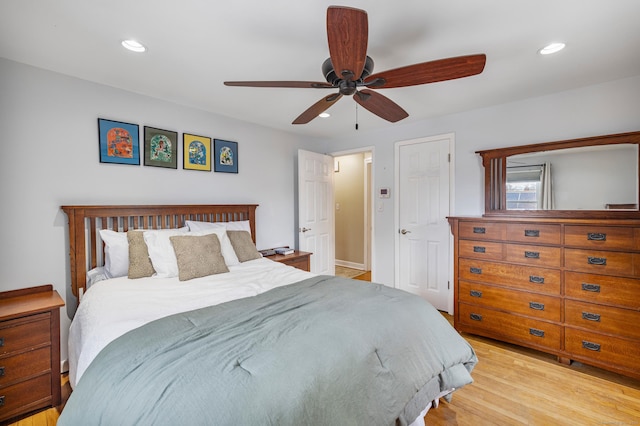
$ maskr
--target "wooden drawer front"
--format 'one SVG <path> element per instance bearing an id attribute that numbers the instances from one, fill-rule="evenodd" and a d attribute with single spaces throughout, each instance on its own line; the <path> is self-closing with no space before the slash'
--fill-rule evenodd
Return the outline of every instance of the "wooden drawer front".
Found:
<path id="1" fill-rule="evenodd" d="M 0 406 L 0 421 L 14 416 L 20 413 L 51 405 L 51 378 L 50 374 L 46 374 L 27 381 L 21 382 L 17 384 L 0 389 L 0 398 L 3 398 L 4 404 Z"/>
<path id="2" fill-rule="evenodd" d="M 503 247 L 502 243 L 483 241 L 459 240 L 458 250 L 459 248 L 459 257 L 464 257 L 491 260 L 503 260 Z"/>
<path id="3" fill-rule="evenodd" d="M 609 227 L 593 225 L 586 226 L 570 225 L 566 225 L 564 231 L 565 245 L 568 246 L 589 248 L 596 249 L 628 249 L 630 250 L 634 248 L 634 228 L 622 227 Z"/>
<path id="4" fill-rule="evenodd" d="M 588 272 L 611 275 L 634 275 L 634 255 L 630 253 L 601 251 L 577 249 L 565 249 L 564 258 L 565 256 L 565 268 L 571 270 Z"/>
<path id="5" fill-rule="evenodd" d="M 481 307 L 459 303 L 460 323 L 475 328 L 479 328 L 496 336 L 549 348 L 556 350 L 560 350 L 562 330 L 561 326 L 533 319 L 518 316 Z"/>
<path id="6" fill-rule="evenodd" d="M 638 339 L 640 339 L 640 311 L 635 311 L 626 309 L 600 305 L 591 304 L 572 300 L 565 300 L 565 322 L 569 325 L 585 328 L 604 333 L 608 333 Z"/>
<path id="7" fill-rule="evenodd" d="M 640 353 L 640 341 L 612 337 L 567 327 L 565 330 L 565 350 L 573 356 L 591 359 L 602 363 L 608 366 L 613 365 L 637 372 L 639 367 L 638 364 L 638 353 Z"/>
<path id="8" fill-rule="evenodd" d="M 34 351 L 30 351 L 19 355 L 4 358 L 0 358 L 0 389 L 5 385 L 17 382 L 25 378 L 39 374 L 46 373 L 51 370 L 51 347 L 45 347 Z"/>
<path id="9" fill-rule="evenodd" d="M 462 239 L 489 240 L 504 240 L 505 236 L 505 224 L 501 223 L 487 222 L 471 222 L 461 221 L 459 224 L 459 238 Z"/>
<path id="10" fill-rule="evenodd" d="M 625 307 L 640 311 L 640 280 L 629 278 L 624 278 L 600 275 L 571 272 L 566 271 L 565 274 L 565 294 L 567 297 L 579 299 L 586 301 Z"/>
<path id="11" fill-rule="evenodd" d="M 504 311 L 517 313 L 535 318 L 550 320 L 559 322 L 561 319 L 561 299 L 556 297 L 519 291 L 513 291 L 502 288 L 475 283 L 460 281 L 459 286 L 459 300 L 469 304 L 476 304 Z"/>
<path id="12" fill-rule="evenodd" d="M 528 266 L 484 261 L 471 259 L 460 259 L 458 265 L 458 277 L 462 280 L 503 285 L 508 287 L 521 289 L 536 293 L 542 293 L 556 295 L 560 295 L 560 271 L 558 270 Z"/>
<path id="13" fill-rule="evenodd" d="M 280 262 L 293 267 L 300 269 L 304 271 L 308 271 L 310 270 L 309 265 L 309 258 L 307 257 L 300 257 L 295 259 L 289 260 L 284 260 L 280 261 Z"/>
<path id="14" fill-rule="evenodd" d="M 8 321 L 0 324 L 0 355 L 16 351 L 24 350 L 36 346 L 50 343 L 51 339 L 50 332 L 50 312 L 45 313 Z"/>
<path id="15" fill-rule="evenodd" d="M 523 242 L 533 244 L 539 244 L 537 243 L 559 245 L 561 241 L 560 225 L 531 223 L 524 224 L 507 224 L 507 241 Z"/>
<path id="16" fill-rule="evenodd" d="M 507 244 L 505 248 L 506 256 L 506 260 L 510 262 L 527 264 L 532 265 L 556 268 L 561 267 L 561 249 L 558 247 L 536 246 L 511 244 Z"/>

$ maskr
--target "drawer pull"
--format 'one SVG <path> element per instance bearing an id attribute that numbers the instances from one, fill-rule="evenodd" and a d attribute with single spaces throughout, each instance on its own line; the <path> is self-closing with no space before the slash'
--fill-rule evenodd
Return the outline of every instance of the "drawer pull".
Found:
<path id="1" fill-rule="evenodd" d="M 540 235 L 540 231 L 538 230 L 530 230 L 526 229 L 524 232 L 524 236 L 527 237 L 539 237 Z"/>
<path id="2" fill-rule="evenodd" d="M 5 374 L 5 367 L 0 367 L 0 377 L 4 376 Z"/>
<path id="3" fill-rule="evenodd" d="M 1 396 L 0 397 L 0 407 L 4 406 L 5 402 L 5 396 L 3 395 Z"/>
<path id="4" fill-rule="evenodd" d="M 543 311 L 545 307 L 546 306 L 542 303 L 534 302 L 529 302 L 529 306 L 531 309 Z"/>
<path id="5" fill-rule="evenodd" d="M 473 249 L 474 252 L 477 253 L 484 253 L 486 252 L 486 248 L 482 246 L 474 246 Z"/>
<path id="6" fill-rule="evenodd" d="M 473 313 L 470 314 L 470 319 L 476 321 L 482 321 L 482 315 Z"/>
<path id="7" fill-rule="evenodd" d="M 531 335 L 538 337 L 544 337 L 545 332 L 542 330 L 536 329 L 531 327 L 529 331 Z"/>
<path id="8" fill-rule="evenodd" d="M 473 233 L 478 234 L 484 234 L 486 233 L 486 229 L 483 227 L 473 227 Z"/>
<path id="9" fill-rule="evenodd" d="M 599 352 L 601 348 L 601 345 L 599 344 L 583 340 L 582 343 L 582 347 L 589 350 Z"/>
<path id="10" fill-rule="evenodd" d="M 0 337 L 0 347 L 3 347 L 4 345 L 4 337 Z"/>
<path id="11" fill-rule="evenodd" d="M 526 251 L 524 252 L 524 256 L 525 258 L 534 259 L 539 259 L 540 257 L 540 252 Z"/>
<path id="12" fill-rule="evenodd" d="M 604 233 L 588 233 L 587 235 L 587 239 L 593 241 L 606 241 L 606 234 Z"/>
<path id="13" fill-rule="evenodd" d="M 583 283 L 581 285 L 582 290 L 585 291 L 600 293 L 600 285 L 597 284 Z"/>
<path id="14" fill-rule="evenodd" d="M 606 258 L 593 257 L 589 256 L 587 260 L 588 260 L 588 264 L 595 265 L 606 265 L 607 261 L 606 262 Z"/>
<path id="15" fill-rule="evenodd" d="M 470 296 L 478 298 L 481 298 L 482 296 L 482 292 L 480 291 L 475 290 L 471 290 L 470 292 Z"/>
<path id="16" fill-rule="evenodd" d="M 544 284 L 544 277 L 530 275 L 529 280 L 531 283 L 540 284 Z"/>
<path id="17" fill-rule="evenodd" d="M 582 318 L 586 320 L 591 321 L 600 322 L 601 315 L 599 314 L 592 313 L 586 312 L 582 312 Z"/>
<path id="18" fill-rule="evenodd" d="M 470 267 L 470 273 L 475 274 L 482 274 L 482 269 L 480 268 L 474 267 Z"/>

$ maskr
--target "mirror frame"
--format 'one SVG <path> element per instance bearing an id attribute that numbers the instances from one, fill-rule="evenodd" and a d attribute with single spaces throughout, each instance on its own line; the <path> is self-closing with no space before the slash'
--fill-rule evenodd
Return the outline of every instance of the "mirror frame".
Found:
<path id="1" fill-rule="evenodd" d="M 476 151 L 482 158 L 482 162 L 485 170 L 484 186 L 485 198 L 485 211 L 484 216 L 569 218 L 606 218 L 611 219 L 640 218 L 640 212 L 638 208 L 631 210 L 506 210 L 506 168 L 507 158 L 513 155 L 580 147 L 620 144 L 634 144 L 639 145 L 639 155 L 638 162 L 640 166 L 640 131 L 634 132 L 607 135 L 568 140 Z M 637 182 L 638 194 L 638 200 L 640 205 L 640 171 Z"/>

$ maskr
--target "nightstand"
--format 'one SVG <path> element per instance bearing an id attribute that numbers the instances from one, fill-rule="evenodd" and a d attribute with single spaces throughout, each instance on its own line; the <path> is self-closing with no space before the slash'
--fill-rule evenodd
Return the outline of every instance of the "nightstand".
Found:
<path id="1" fill-rule="evenodd" d="M 64 302 L 51 284 L 0 293 L 0 422 L 40 409 L 61 404 L 60 359 L 60 307 L 64 306 Z"/>
<path id="2" fill-rule="evenodd" d="M 294 253 L 286 255 L 280 255 L 278 254 L 266 257 L 266 258 L 271 260 L 289 265 L 305 271 L 310 271 L 310 257 L 313 253 L 307 252 L 295 251 Z"/>

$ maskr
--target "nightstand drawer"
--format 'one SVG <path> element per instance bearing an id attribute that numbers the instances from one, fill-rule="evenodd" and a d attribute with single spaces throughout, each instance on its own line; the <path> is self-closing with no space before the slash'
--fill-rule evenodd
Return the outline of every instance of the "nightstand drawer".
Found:
<path id="1" fill-rule="evenodd" d="M 23 412 L 29 411 L 51 405 L 51 374 L 46 374 L 17 384 L 0 389 L 0 399 L 4 403 L 0 405 L 0 419 L 6 419 Z"/>
<path id="2" fill-rule="evenodd" d="M 40 374 L 49 372 L 51 368 L 51 350 L 49 346 L 36 350 L 27 352 L 21 355 L 11 356 L 4 358 L 0 358 L 0 389 L 6 385 L 15 383 L 21 381 L 26 378 Z"/>
<path id="3" fill-rule="evenodd" d="M 28 349 L 34 347 L 51 343 L 50 328 L 50 313 L 48 312 L 0 323 L 0 355 Z"/>

